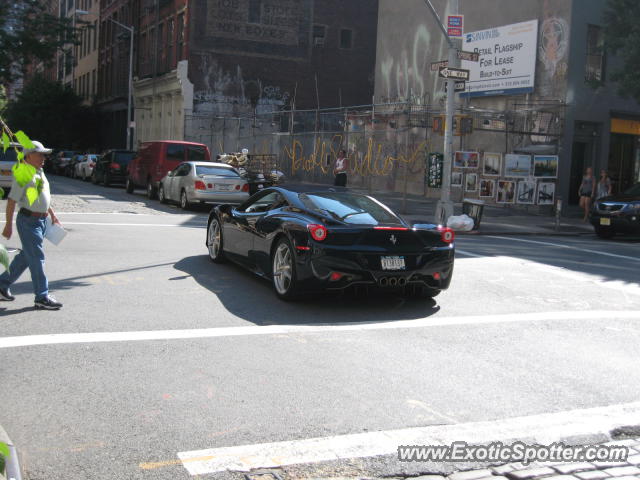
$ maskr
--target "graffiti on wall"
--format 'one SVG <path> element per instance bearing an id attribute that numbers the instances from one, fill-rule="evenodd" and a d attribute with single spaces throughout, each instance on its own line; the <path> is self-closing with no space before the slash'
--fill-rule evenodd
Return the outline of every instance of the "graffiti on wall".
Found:
<path id="1" fill-rule="evenodd" d="M 556 76 L 563 77 L 567 74 L 567 68 L 566 58 L 568 50 L 569 38 L 569 27 L 567 21 L 561 18 L 552 17 L 544 20 L 540 30 L 539 53 L 539 59 L 543 62 L 548 76 L 552 78 Z"/>
<path id="2" fill-rule="evenodd" d="M 419 25 L 412 38 L 403 45 L 398 55 L 395 51 L 387 51 L 383 55 L 380 65 L 382 89 L 382 102 L 409 101 L 417 105 L 428 103 L 429 94 L 425 80 L 429 67 L 429 63 L 424 52 L 429 50 L 431 43 L 431 34 L 425 25 Z"/>
<path id="3" fill-rule="evenodd" d="M 278 86 L 264 85 L 260 79 L 254 80 L 245 80 L 241 67 L 237 64 L 234 71 L 225 71 L 212 54 L 202 54 L 198 68 L 202 79 L 202 89 L 194 91 L 194 109 L 196 113 L 231 113 L 236 115 L 245 112 L 253 113 L 253 101 L 256 105 L 256 114 L 269 113 L 287 104 L 290 97 L 290 93 Z"/>
<path id="4" fill-rule="evenodd" d="M 427 148 L 427 142 L 423 141 L 409 148 L 405 154 L 392 154 L 385 152 L 389 145 L 379 142 L 375 142 L 373 138 L 368 138 L 364 149 L 358 148 L 357 143 L 352 143 L 349 148 L 349 165 L 351 174 L 363 177 L 382 177 L 391 175 L 397 165 L 401 165 L 422 169 L 424 165 L 424 161 Z M 327 174 L 331 171 L 331 162 L 326 161 L 328 155 L 332 162 L 345 141 L 342 134 L 335 134 L 330 141 L 319 139 L 315 140 L 313 151 L 306 156 L 303 141 L 294 139 L 290 145 L 283 148 L 283 156 L 290 163 L 289 167 L 292 175 L 301 172 L 309 173 L 316 172 Z"/>

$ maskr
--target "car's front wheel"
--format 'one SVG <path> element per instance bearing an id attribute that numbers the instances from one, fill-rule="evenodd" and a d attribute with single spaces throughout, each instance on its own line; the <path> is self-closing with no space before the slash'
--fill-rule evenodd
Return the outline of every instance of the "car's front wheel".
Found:
<path id="1" fill-rule="evenodd" d="M 147 197 L 150 199 L 155 199 L 156 195 L 156 190 L 154 186 L 153 187 L 153 182 L 150 180 L 148 180 L 147 185 Z"/>
<path id="2" fill-rule="evenodd" d="M 207 229 L 207 244 L 210 260 L 215 263 L 222 263 L 225 259 L 223 247 L 223 240 L 221 224 L 217 217 L 213 217 Z"/>
<path id="3" fill-rule="evenodd" d="M 127 193 L 131 193 L 130 194 L 134 192 L 134 185 L 131 179 L 127 177 L 125 189 Z"/>
<path id="4" fill-rule="evenodd" d="M 280 299 L 287 300 L 295 298 L 297 294 L 297 279 L 294 252 L 289 241 L 285 238 L 281 238 L 277 244 L 272 257 L 272 278 L 273 284 L 276 294 Z"/>
<path id="5" fill-rule="evenodd" d="M 163 187 L 162 183 L 159 187 L 158 192 L 158 198 L 160 202 L 164 204 L 167 203 L 167 199 L 165 195 L 164 185 Z"/>

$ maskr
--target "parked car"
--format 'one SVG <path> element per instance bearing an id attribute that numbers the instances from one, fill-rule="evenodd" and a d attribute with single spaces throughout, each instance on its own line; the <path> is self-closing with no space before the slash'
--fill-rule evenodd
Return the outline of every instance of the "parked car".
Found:
<path id="1" fill-rule="evenodd" d="M 208 148 L 205 144 L 179 141 L 150 141 L 142 144 L 136 156 L 129 164 L 126 185 L 127 192 L 132 193 L 136 187 L 145 187 L 149 198 L 155 198 L 160 180 L 168 173 L 184 161 L 210 161 L 211 156 Z"/>
<path id="2" fill-rule="evenodd" d="M 53 163 L 53 172 L 60 175 L 64 174 L 67 166 L 72 159 L 76 154 L 77 152 L 69 150 L 61 150 L 58 154 Z"/>
<path id="3" fill-rule="evenodd" d="M 281 187 L 267 188 L 255 194 L 238 207 L 227 205 L 216 206 L 209 215 L 206 242 L 210 259 L 216 263 L 229 259 L 272 281 L 277 296 L 283 299 L 290 299 L 303 292 L 326 289 L 339 291 L 355 286 L 395 290 L 407 296 L 434 297 L 450 285 L 454 262 L 454 232 L 448 228 L 430 224 L 409 224 L 387 207 L 372 197 L 344 190 L 326 187 Z"/>
<path id="4" fill-rule="evenodd" d="M 640 183 L 636 183 L 631 187 L 620 194 L 608 196 L 595 201 L 590 214 L 590 221 L 594 228 L 597 235 L 602 238 L 609 238 L 613 236 L 617 233 L 640 233 Z"/>
<path id="5" fill-rule="evenodd" d="M 79 178 L 85 181 L 91 178 L 94 168 L 98 158 L 98 154 L 86 154 L 80 159 L 75 163 L 74 178 Z"/>
<path id="6" fill-rule="evenodd" d="M 160 181 L 158 189 L 158 198 L 162 203 L 171 202 L 179 202 L 180 208 L 187 209 L 195 202 L 206 203 L 204 202 L 239 204 L 249 198 L 249 183 L 241 177 L 238 171 L 229 165 L 221 163 L 197 162 L 183 162 Z"/>
<path id="7" fill-rule="evenodd" d="M 12 183 L 12 169 L 17 159 L 17 155 L 16 148 L 21 151 L 22 149 L 21 145 L 16 142 L 11 142 L 9 147 L 5 152 L 3 148 L 0 148 L 0 186 L 5 190 L 5 194 L 8 193 Z"/>
<path id="8" fill-rule="evenodd" d="M 71 159 L 66 165 L 64 169 L 64 175 L 71 178 L 75 178 L 76 165 L 84 159 L 85 155 L 83 154 L 75 154 Z"/>
<path id="9" fill-rule="evenodd" d="M 127 177 L 127 169 L 129 164 L 137 152 L 126 150 L 114 149 L 105 151 L 98 159 L 93 171 L 91 178 L 94 184 L 102 183 L 106 186 L 116 183 L 125 184 Z"/>

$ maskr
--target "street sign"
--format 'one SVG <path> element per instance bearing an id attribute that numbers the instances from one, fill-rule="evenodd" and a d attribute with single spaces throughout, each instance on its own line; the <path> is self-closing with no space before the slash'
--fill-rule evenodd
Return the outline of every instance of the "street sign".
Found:
<path id="1" fill-rule="evenodd" d="M 440 69 L 448 66 L 448 61 L 446 60 L 442 60 L 444 61 L 434 62 L 433 62 L 429 65 L 431 65 L 431 71 L 434 72 L 438 72 Z"/>
<path id="2" fill-rule="evenodd" d="M 451 67 L 444 67 L 439 69 L 439 76 L 446 79 L 451 78 L 463 80 L 469 80 L 469 70 L 453 68 Z"/>
<path id="3" fill-rule="evenodd" d="M 466 82 L 464 81 L 456 81 L 454 85 L 455 85 L 454 91 L 456 92 L 460 92 L 465 91 L 466 87 Z M 448 82 L 445 82 L 445 94 L 448 90 Z"/>
<path id="4" fill-rule="evenodd" d="M 477 52 L 470 52 L 458 50 L 457 53 L 457 59 L 462 60 L 474 62 L 478 62 L 479 60 L 479 53 Z"/>
<path id="5" fill-rule="evenodd" d="M 447 18 L 447 32 L 450 37 L 462 37 L 464 28 L 463 23 L 464 15 L 449 15 Z"/>

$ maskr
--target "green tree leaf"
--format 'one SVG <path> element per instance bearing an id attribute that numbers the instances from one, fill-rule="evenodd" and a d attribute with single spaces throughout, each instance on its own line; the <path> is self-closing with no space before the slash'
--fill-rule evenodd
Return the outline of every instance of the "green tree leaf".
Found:
<path id="1" fill-rule="evenodd" d="M 38 193 L 37 189 L 33 187 L 29 187 L 26 191 L 26 195 L 28 202 L 30 206 L 37 200 L 39 194 Z"/>
<path id="2" fill-rule="evenodd" d="M 10 452 L 9 448 L 7 444 L 3 442 L 0 442 L 0 455 L 2 455 L 6 458 L 9 458 L 10 456 Z"/>
<path id="3" fill-rule="evenodd" d="M 2 265 L 3 266 L 5 270 L 9 271 L 9 260 L 8 253 L 5 246 L 1 244 L 0 245 L 0 265 Z M 5 445 L 4 444 L 0 442 L 0 454 L 2 454 L 2 445 Z"/>
<path id="4" fill-rule="evenodd" d="M 23 187 L 28 184 L 32 180 L 36 173 L 35 167 L 24 162 L 17 162 L 12 168 L 14 177 L 19 185 Z"/>
<path id="5" fill-rule="evenodd" d="M 3 190 L 0 186 L 0 198 L 1 200 L 4 196 L 4 188 Z"/>
<path id="6" fill-rule="evenodd" d="M 3 152 L 6 152 L 10 145 L 10 140 L 7 134 L 3 130 L 2 134 L 2 138 Z"/>
<path id="7" fill-rule="evenodd" d="M 31 149 L 35 147 L 34 145 L 28 136 L 21 130 L 17 132 L 16 131 L 15 136 L 18 141 L 23 147 L 25 149 Z"/>

